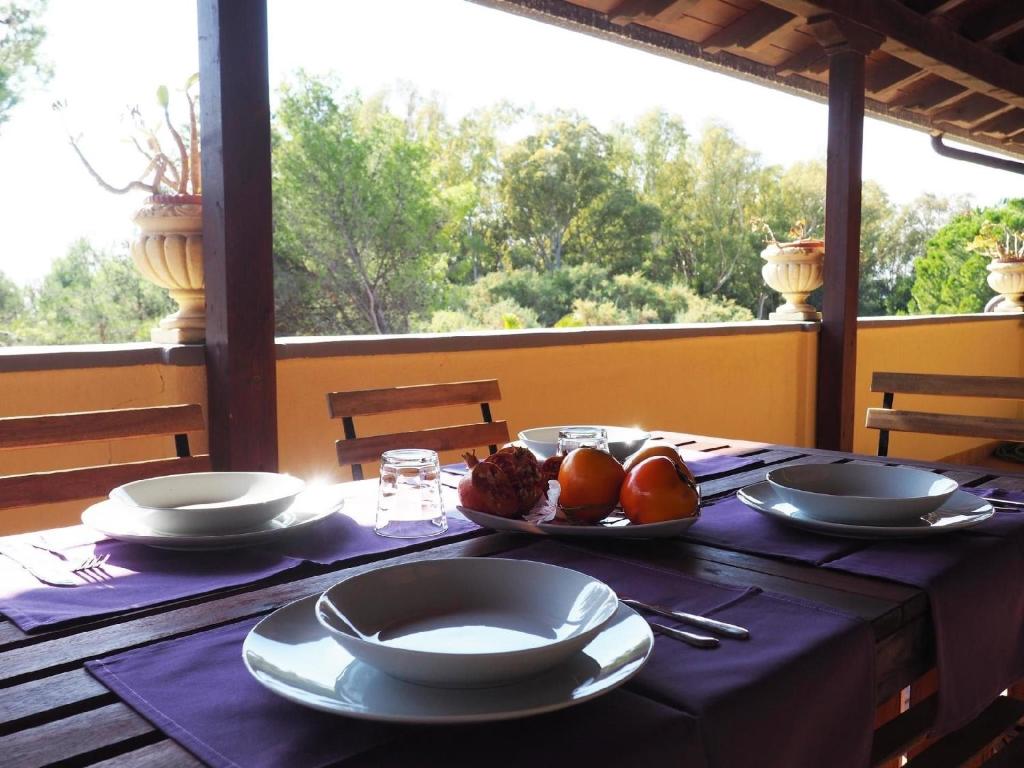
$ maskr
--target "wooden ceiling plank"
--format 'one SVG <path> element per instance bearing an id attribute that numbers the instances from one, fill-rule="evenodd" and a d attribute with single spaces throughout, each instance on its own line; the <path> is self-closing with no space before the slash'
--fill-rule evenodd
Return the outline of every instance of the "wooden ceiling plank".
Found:
<path id="1" fill-rule="evenodd" d="M 985 120 L 990 117 L 1010 110 L 1014 107 L 981 94 L 974 93 L 969 96 L 941 109 L 931 112 L 933 119 L 937 121 L 957 124 L 968 128 Z"/>
<path id="2" fill-rule="evenodd" d="M 919 87 L 898 94 L 888 102 L 892 106 L 924 112 L 930 109 L 941 108 L 971 93 L 958 84 L 933 75 L 920 83 Z"/>
<path id="3" fill-rule="evenodd" d="M 920 67 L 930 69 L 966 88 L 985 92 L 1019 106 L 1024 106 L 1024 66 L 1009 61 L 1004 57 L 980 44 L 971 41 L 941 24 L 923 20 L 920 14 L 894 0 L 872 0 L 871 4 L 850 0 L 764 0 L 773 5 L 806 18 L 823 13 L 834 13 L 857 22 L 886 36 L 883 50 Z"/>
<path id="4" fill-rule="evenodd" d="M 960 33 L 971 40 L 991 45 L 1009 38 L 1024 29 L 1024 4 L 1019 3 L 1004 3 L 989 11 L 970 16 L 960 25 Z"/>
<path id="5" fill-rule="evenodd" d="M 866 87 L 869 92 L 881 94 L 891 90 L 897 90 L 927 76 L 927 72 L 899 58 L 886 55 L 885 59 L 871 67 L 866 75 Z"/>
<path id="6" fill-rule="evenodd" d="M 778 76 L 784 77 L 805 72 L 812 64 L 824 62 L 827 68 L 827 58 L 824 49 L 816 42 L 806 48 L 796 53 L 784 62 L 776 67 L 775 71 Z"/>
<path id="7" fill-rule="evenodd" d="M 609 20 L 612 24 L 623 26 L 645 19 L 652 19 L 676 4 L 676 0 L 623 0 L 607 12 Z M 695 0 L 691 0 L 690 5 L 694 4 Z"/>
<path id="8" fill-rule="evenodd" d="M 746 49 L 768 37 L 796 19 L 796 15 L 769 5 L 762 4 L 712 35 L 701 43 L 702 48 L 709 53 L 717 53 L 726 48 L 735 47 Z"/>
<path id="9" fill-rule="evenodd" d="M 1002 138 L 1015 136 L 1024 132 L 1024 110 L 1014 107 L 1011 111 L 992 116 L 974 127 L 974 132 Z"/>

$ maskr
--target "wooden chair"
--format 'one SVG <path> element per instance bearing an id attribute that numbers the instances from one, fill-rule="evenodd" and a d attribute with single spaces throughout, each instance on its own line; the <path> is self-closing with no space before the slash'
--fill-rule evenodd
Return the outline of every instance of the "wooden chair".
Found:
<path id="1" fill-rule="evenodd" d="M 497 445 L 510 440 L 506 421 L 492 421 L 489 402 L 502 399 L 497 380 L 484 380 L 327 393 L 330 418 L 341 418 L 345 437 L 336 442 L 339 465 L 351 465 L 354 480 L 363 479 L 362 463 L 377 460 L 384 451 L 400 448 L 420 448 L 440 451 L 488 446 L 492 454 L 497 450 Z M 480 406 L 483 422 L 357 438 L 353 418 L 358 416 L 408 410 L 468 404 Z"/>
<path id="2" fill-rule="evenodd" d="M 106 496 L 112 488 L 130 481 L 170 474 L 208 470 L 210 466 L 208 455 L 191 456 L 187 432 L 205 430 L 201 406 L 194 404 L 0 418 L 0 449 L 18 449 L 114 439 L 169 435 L 174 435 L 175 456 L 171 458 L 14 475 L 0 477 L 0 509 L 44 504 Z"/>
<path id="3" fill-rule="evenodd" d="M 995 440 L 1024 441 L 1024 420 L 1008 418 L 897 410 L 893 409 L 894 393 L 906 394 L 995 398 L 1024 400 L 1024 378 L 874 372 L 870 391 L 883 393 L 883 408 L 868 408 L 866 418 L 866 427 L 879 430 L 878 456 L 888 456 L 890 430 L 944 435 L 989 438 Z"/>

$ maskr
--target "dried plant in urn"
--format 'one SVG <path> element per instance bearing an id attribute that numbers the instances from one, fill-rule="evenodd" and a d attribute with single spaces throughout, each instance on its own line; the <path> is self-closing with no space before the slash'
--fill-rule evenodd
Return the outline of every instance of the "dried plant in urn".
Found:
<path id="1" fill-rule="evenodd" d="M 988 271 L 987 282 L 992 289 L 1003 298 L 995 305 L 994 311 L 1000 313 L 1024 313 L 1024 232 L 1015 232 L 1005 225 L 986 220 L 982 225 L 979 233 L 967 247 L 969 251 L 982 253 L 992 258 L 987 267 Z"/>
<path id="2" fill-rule="evenodd" d="M 768 316 L 773 320 L 820 320 L 820 313 L 807 302 L 809 294 L 823 284 L 824 240 L 810 236 L 811 229 L 804 220 L 798 220 L 790 230 L 786 241 L 779 242 L 767 222 L 762 219 L 753 219 L 753 229 L 765 233 L 766 246 L 760 256 L 765 262 L 762 268 L 762 276 L 769 287 L 783 295 L 785 302 Z"/>
<path id="3" fill-rule="evenodd" d="M 130 141 L 146 163 L 138 177 L 121 186 L 110 182 L 101 175 L 85 156 L 76 137 L 70 137 L 70 144 L 90 174 L 104 190 L 116 194 L 143 191 L 148 193 L 143 205 L 132 217 L 138 229 L 131 246 L 132 259 L 144 278 L 166 289 L 179 306 L 178 311 L 162 319 L 150 334 L 153 341 L 161 343 L 197 343 L 205 340 L 205 290 L 203 264 L 200 140 L 197 106 L 198 73 L 187 79 L 182 92 L 187 108 L 187 125 L 180 128 L 175 125 L 170 108 L 171 97 L 166 85 L 157 88 L 157 102 L 162 114 L 160 122 L 152 127 L 146 124 L 142 111 L 137 106 L 129 111 L 135 131 Z M 62 109 L 65 104 L 57 102 L 54 109 Z"/>

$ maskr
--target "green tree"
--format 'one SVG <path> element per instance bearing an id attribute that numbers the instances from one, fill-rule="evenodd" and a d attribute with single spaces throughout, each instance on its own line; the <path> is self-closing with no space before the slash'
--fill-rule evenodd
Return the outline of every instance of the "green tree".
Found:
<path id="1" fill-rule="evenodd" d="M 29 306 L 21 322 L 15 323 L 20 343 L 42 344 L 115 343 L 148 339 L 149 330 L 159 318 L 172 310 L 173 303 L 162 289 L 143 280 L 139 275 L 127 254 L 114 254 L 97 251 L 86 240 L 78 240 L 66 254 L 54 262 L 38 289 L 30 291 Z"/>
<path id="2" fill-rule="evenodd" d="M 983 222 L 990 221 L 1007 227 L 1014 231 L 1024 230 L 1024 199 L 1007 201 L 1003 206 L 963 212 L 957 215 L 928 241 L 924 255 L 914 263 L 914 280 L 911 292 L 910 311 L 915 314 L 942 314 L 980 312 L 994 295 L 986 282 L 988 257 L 982 253 L 968 251 L 967 247 L 980 231 Z"/>
<path id="3" fill-rule="evenodd" d="M 290 295 L 303 301 L 314 296 L 313 304 L 322 309 L 318 332 L 328 323 L 335 333 L 392 333 L 408 331 L 410 316 L 428 309 L 437 279 L 437 246 L 442 217 L 426 147 L 410 135 L 408 124 L 352 94 L 338 101 L 328 83 L 300 76 L 293 85 L 284 87 L 276 118 L 273 154 L 275 208 L 275 255 L 282 264 L 277 273 L 287 273 L 296 283 Z M 279 326 L 285 333 L 309 332 L 302 322 L 302 309 L 280 305 L 290 294 L 278 294 L 279 315 L 299 325 Z"/>
<path id="4" fill-rule="evenodd" d="M 562 265 L 567 242 L 571 236 L 571 228 L 583 211 L 612 187 L 612 173 L 609 161 L 611 146 L 609 138 L 580 116 L 566 112 L 543 117 L 539 130 L 509 148 L 504 158 L 504 171 L 499 188 L 510 238 L 528 254 L 532 265 L 545 270 L 558 270 Z"/>
<path id="5" fill-rule="evenodd" d="M 46 0 L 19 0 L 19 2 L 0 3 L 0 126 L 8 119 L 9 112 L 21 99 L 24 93 L 31 85 L 45 82 L 50 76 L 50 70 L 39 57 L 38 49 L 45 36 L 45 30 L 38 22 L 46 6 Z"/>
<path id="6" fill-rule="evenodd" d="M 15 343 L 17 339 L 15 326 L 24 313 L 24 299 L 21 291 L 18 286 L 0 271 L 0 346 L 7 346 Z"/>

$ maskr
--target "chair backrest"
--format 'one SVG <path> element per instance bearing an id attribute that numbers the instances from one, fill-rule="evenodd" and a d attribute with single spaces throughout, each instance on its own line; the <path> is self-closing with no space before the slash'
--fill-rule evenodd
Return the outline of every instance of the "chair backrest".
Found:
<path id="1" fill-rule="evenodd" d="M 362 463 L 377 460 L 384 451 L 400 448 L 421 448 L 441 451 L 489 446 L 492 453 L 497 450 L 497 445 L 509 441 L 507 422 L 492 420 L 489 403 L 502 399 L 497 380 L 488 380 L 409 386 L 327 393 L 329 417 L 342 419 L 345 438 L 336 442 L 339 465 L 351 465 L 354 479 L 362 479 Z M 468 404 L 480 405 L 483 422 L 364 437 L 357 437 L 353 417 L 399 411 Z"/>
<path id="2" fill-rule="evenodd" d="M 870 391 L 883 393 L 883 408 L 868 408 L 866 418 L 866 427 L 880 430 L 878 456 L 888 456 L 889 431 L 898 431 L 985 438 L 997 440 L 1024 441 L 1024 420 L 1007 418 L 900 410 L 893 409 L 895 393 L 905 394 L 995 398 L 1024 400 L 1024 378 L 874 372 Z"/>
<path id="3" fill-rule="evenodd" d="M 41 447 L 112 439 L 174 435 L 174 454 L 172 458 L 13 475 L 0 476 L 0 509 L 100 497 L 118 485 L 140 479 L 170 474 L 208 470 L 210 466 L 208 455 L 191 456 L 187 433 L 205 429 L 201 407 L 195 404 L 0 418 L 0 450 Z"/>

